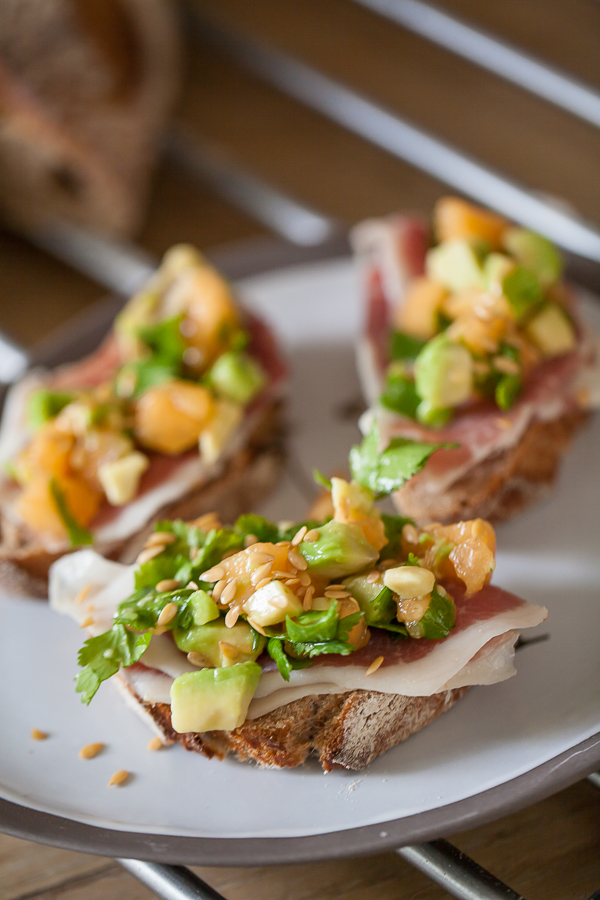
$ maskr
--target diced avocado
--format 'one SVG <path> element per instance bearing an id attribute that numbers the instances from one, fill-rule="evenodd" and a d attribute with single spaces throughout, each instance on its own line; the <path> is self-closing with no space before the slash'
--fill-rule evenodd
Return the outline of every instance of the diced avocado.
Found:
<path id="1" fill-rule="evenodd" d="M 223 397 L 242 405 L 246 405 L 263 388 L 266 378 L 264 371 L 258 362 L 245 352 L 231 351 L 221 355 L 216 361 L 210 371 L 208 377 L 209 382 L 216 392 Z"/>
<path id="2" fill-rule="evenodd" d="M 312 542 L 301 542 L 297 549 L 307 562 L 311 573 L 335 579 L 357 572 L 377 562 L 378 552 L 366 539 L 358 526 L 337 522 L 333 520 L 318 528 L 318 538 Z"/>
<path id="3" fill-rule="evenodd" d="M 558 356 L 573 350 L 576 344 L 576 338 L 574 329 L 566 314 L 560 305 L 555 303 L 549 303 L 529 321 L 525 329 L 527 335 L 546 357 Z"/>
<path id="4" fill-rule="evenodd" d="M 517 319 L 521 320 L 533 312 L 542 300 L 542 290 L 539 280 L 530 270 L 518 265 L 502 278 L 502 292 L 510 304 Z"/>
<path id="5" fill-rule="evenodd" d="M 418 354 L 423 347 L 426 341 L 401 331 L 394 331 L 391 336 L 390 341 L 390 355 L 392 360 L 396 360 L 415 359 Z"/>
<path id="6" fill-rule="evenodd" d="M 503 244 L 516 260 L 534 273 L 543 287 L 548 287 L 560 278 L 563 266 L 560 254 L 554 245 L 547 239 L 536 233 L 524 228 L 512 228 L 507 230 L 503 236 Z"/>
<path id="7" fill-rule="evenodd" d="M 140 341 L 138 335 L 139 329 L 151 322 L 159 303 L 159 293 L 154 290 L 143 289 L 132 297 L 115 320 L 114 327 L 115 334 L 121 351 L 121 356 L 123 360 L 134 358 L 140 354 Z"/>
<path id="8" fill-rule="evenodd" d="M 218 618 L 220 614 L 219 609 L 214 601 L 206 591 L 198 590 L 193 593 L 189 598 L 189 605 L 192 611 L 194 626 L 202 626 Z"/>
<path id="9" fill-rule="evenodd" d="M 464 240 L 447 241 L 428 251 L 426 258 L 426 273 L 430 279 L 443 285 L 453 292 L 459 292 L 472 287 L 485 287 L 485 278 L 475 246 L 471 242 Z"/>
<path id="10" fill-rule="evenodd" d="M 270 626 L 285 621 L 286 616 L 294 617 L 303 611 L 303 605 L 296 595 L 286 586 L 278 581 L 272 581 L 254 592 L 243 604 L 243 611 L 259 626 Z"/>
<path id="11" fill-rule="evenodd" d="M 495 288 L 493 287 L 501 288 L 504 277 L 515 268 L 515 263 L 507 255 L 494 252 L 489 255 L 484 261 L 483 270 L 487 290 Z"/>
<path id="12" fill-rule="evenodd" d="M 226 668 L 203 669 L 178 676 L 171 685 L 171 719 L 174 730 L 179 733 L 200 733 L 208 731 L 221 730 L 230 731 L 242 725 L 246 718 L 248 707 L 258 685 L 262 671 L 260 665 L 254 662 L 242 662 Z"/>
<path id="13" fill-rule="evenodd" d="M 383 585 L 381 580 L 374 583 L 368 580 L 367 575 L 357 575 L 344 580 L 344 585 L 350 592 L 352 597 L 356 599 L 365 617 L 365 621 L 367 625 L 376 627 L 388 624 L 394 617 L 396 613 L 396 605 L 391 590 Z"/>
<path id="14" fill-rule="evenodd" d="M 150 464 L 147 456 L 138 451 L 132 451 L 119 459 L 104 463 L 99 466 L 97 475 L 109 503 L 114 506 L 121 506 L 130 502 L 137 493 L 141 477 Z"/>
<path id="15" fill-rule="evenodd" d="M 186 653 L 195 652 L 205 659 L 207 665 L 218 667 L 227 667 L 239 662 L 257 659 L 265 645 L 265 639 L 257 635 L 246 622 L 239 620 L 231 629 L 226 626 L 223 619 L 219 619 L 200 626 L 194 626 L 188 630 L 178 629 L 173 630 L 175 642 L 179 649 Z M 238 652 L 237 657 L 233 658 L 231 652 L 225 655 L 220 643 L 235 648 Z"/>
<path id="16" fill-rule="evenodd" d="M 471 396 L 473 389 L 473 361 L 470 353 L 463 345 L 452 341 L 444 334 L 440 334 L 426 345 L 417 358 L 415 364 L 415 384 L 418 395 L 428 404 L 428 409 L 441 410 L 460 405 Z"/>
<path id="17" fill-rule="evenodd" d="M 435 428 L 442 428 L 449 420 L 452 416 L 453 412 L 451 408 L 439 408 L 431 405 L 430 401 L 422 400 L 417 407 L 416 416 L 417 420 L 428 427 Z"/>
<path id="18" fill-rule="evenodd" d="M 74 396 L 70 393 L 49 391 L 44 389 L 39 389 L 30 395 L 27 408 L 27 417 L 28 425 L 31 430 L 37 430 L 48 421 L 56 417 L 61 411 L 66 406 L 74 400 Z"/>

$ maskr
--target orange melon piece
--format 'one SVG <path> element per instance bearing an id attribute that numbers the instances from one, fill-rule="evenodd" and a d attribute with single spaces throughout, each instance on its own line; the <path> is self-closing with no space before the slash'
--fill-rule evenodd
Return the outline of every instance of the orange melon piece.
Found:
<path id="1" fill-rule="evenodd" d="M 142 396 L 136 405 L 134 430 L 136 438 L 142 446 L 165 454 L 176 455 L 190 449 L 197 443 L 201 432 L 214 413 L 215 404 L 210 391 L 203 386 L 177 379 L 173 379 L 148 390 Z"/>
<path id="2" fill-rule="evenodd" d="M 396 327 L 401 331 L 423 340 L 428 340 L 436 335 L 438 328 L 438 314 L 448 293 L 444 286 L 425 277 L 420 277 L 413 280 L 409 285 L 403 301 L 396 307 L 394 319 Z"/>
<path id="3" fill-rule="evenodd" d="M 18 514 L 35 532 L 46 534 L 58 539 L 66 539 L 67 532 L 50 489 L 50 479 L 47 475 L 39 474 L 28 484 L 16 500 L 15 507 Z M 58 484 L 64 495 L 66 504 L 73 517 L 83 526 L 88 525 L 97 513 L 103 498 L 102 492 L 94 489 L 82 478 L 77 476 L 64 476 L 56 479 Z"/>
<path id="4" fill-rule="evenodd" d="M 38 474 L 43 473 L 53 476 L 64 476 L 69 472 L 70 456 L 75 440 L 74 435 L 57 430 L 54 422 L 49 422 L 37 431 L 29 444 L 17 458 L 15 468 L 20 482 L 24 484 L 30 483 Z"/>
<path id="5" fill-rule="evenodd" d="M 435 524 L 426 526 L 423 530 L 437 537 L 441 537 L 455 545 L 439 569 L 440 577 L 456 575 L 465 585 L 467 595 L 471 595 L 482 588 L 491 577 L 495 564 L 496 539 L 494 530 L 490 523 L 482 519 L 473 519 L 446 526 Z"/>
<path id="6" fill-rule="evenodd" d="M 435 236 L 439 242 L 457 239 L 481 239 L 489 243 L 493 249 L 500 249 L 502 245 L 502 235 L 509 225 L 505 219 L 493 213 L 455 197 L 443 197 L 435 204 L 433 216 Z"/>

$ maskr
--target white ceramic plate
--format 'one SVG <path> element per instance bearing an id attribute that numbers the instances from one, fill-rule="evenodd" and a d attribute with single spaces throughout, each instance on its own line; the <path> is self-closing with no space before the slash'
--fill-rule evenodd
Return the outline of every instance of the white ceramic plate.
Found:
<path id="1" fill-rule="evenodd" d="M 549 639 L 518 651 L 518 677 L 494 686 L 475 688 L 448 714 L 380 758 L 361 774 L 337 771 L 325 776 L 316 763 L 291 771 L 269 771 L 232 761 L 209 761 L 178 747 L 152 754 L 146 748 L 150 735 L 141 721 L 122 704 L 107 684 L 87 709 L 73 690 L 77 650 L 83 637 L 72 621 L 51 613 L 44 602 L 1 597 L 0 668 L 1 739 L 0 744 L 0 796 L 9 802 L 0 811 L 0 828 L 98 853 L 110 851 L 110 836 L 121 834 L 120 853 L 182 861 L 241 863 L 299 859 L 380 849 L 402 838 L 435 834 L 482 820 L 534 797 L 539 790 L 527 773 L 544 773 L 544 793 L 562 786 L 566 777 L 551 774 L 576 754 L 585 753 L 584 769 L 592 771 L 600 756 L 600 654 L 597 647 L 600 634 L 600 421 L 580 434 L 551 497 L 498 531 L 497 584 L 549 609 L 549 620 L 532 633 L 548 634 Z M 344 468 L 349 448 L 359 437 L 351 410 L 360 396 L 352 348 L 361 315 L 351 264 L 346 260 L 307 265 L 245 280 L 239 285 L 244 300 L 272 322 L 285 343 L 293 369 L 290 410 L 292 459 L 299 460 L 307 476 L 303 482 L 295 462 L 279 491 L 261 511 L 276 519 L 304 516 L 309 498 L 311 469 L 315 466 L 326 472 Z M 91 741 L 104 741 L 107 748 L 93 761 L 80 760 L 78 750 Z M 109 775 L 122 767 L 134 773 L 126 787 L 107 788 Z M 31 741 L 32 727 L 49 732 L 45 742 Z M 15 807 L 28 824 L 14 825 Z"/>

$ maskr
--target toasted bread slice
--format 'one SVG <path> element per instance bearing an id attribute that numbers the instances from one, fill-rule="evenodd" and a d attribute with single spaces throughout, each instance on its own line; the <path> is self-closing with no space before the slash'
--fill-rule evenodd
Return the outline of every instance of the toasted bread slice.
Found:
<path id="1" fill-rule="evenodd" d="M 553 486 L 562 458 L 578 430 L 590 417 L 590 413 L 577 409 L 550 421 L 533 421 L 515 446 L 492 455 L 478 464 L 443 492 L 428 490 L 427 469 L 417 475 L 394 495 L 394 500 L 400 512 L 420 523 L 438 521 L 447 524 L 460 519 L 482 518 L 494 522 L 508 519 L 539 498 Z"/>
<path id="2" fill-rule="evenodd" d="M 267 494 L 275 484 L 282 470 L 284 458 L 283 440 L 284 432 L 281 412 L 282 402 L 278 400 L 265 406 L 245 444 L 227 463 L 222 474 L 214 480 L 205 483 L 156 512 L 140 532 L 121 541 L 106 546 L 96 545 L 95 549 L 107 557 L 129 563 L 135 559 L 149 532 L 153 530 L 155 522 L 167 518 L 192 519 L 209 512 L 217 512 L 226 521 L 234 521 L 240 514 L 249 510 Z M 16 593 L 42 597 L 47 597 L 47 578 L 50 565 L 66 551 L 50 552 L 23 527 L 17 526 L 0 513 L 0 582 L 4 588 Z"/>
<path id="3" fill-rule="evenodd" d="M 157 730 L 166 745 L 181 742 L 185 749 L 221 759 L 231 752 L 242 761 L 253 761 L 264 767 L 277 768 L 292 768 L 302 764 L 311 756 L 317 756 L 326 773 L 335 768 L 362 770 L 378 756 L 400 743 L 447 711 L 468 691 L 468 687 L 456 688 L 429 696 L 415 697 L 361 690 L 345 693 L 307 696 L 245 723 L 234 731 L 179 734 L 172 729 L 170 705 L 162 703 L 151 704 L 143 702 L 127 684 L 119 679 L 117 689 L 126 696 L 128 704 Z"/>

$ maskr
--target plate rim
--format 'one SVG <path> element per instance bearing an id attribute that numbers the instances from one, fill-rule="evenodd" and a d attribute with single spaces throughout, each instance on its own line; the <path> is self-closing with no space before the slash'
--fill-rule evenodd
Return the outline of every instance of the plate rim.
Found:
<path id="1" fill-rule="evenodd" d="M 107 856 L 186 865 L 223 866 L 269 865 L 327 860 L 387 851 L 409 844 L 433 839 L 494 820 L 550 796 L 590 774 L 600 767 L 600 731 L 592 736 L 536 767 L 506 782 L 462 800 L 409 816 L 380 823 L 303 837 L 211 838 L 136 832 L 89 824 L 0 798 L 0 830 L 12 836 L 75 851 Z M 347 244 L 338 243 L 328 248 L 296 248 L 277 241 L 261 241 L 259 253 L 253 240 L 218 249 L 214 255 L 220 267 L 237 280 L 291 266 L 330 261 L 348 256 Z M 122 303 L 113 297 L 94 304 L 65 323 L 31 349 L 32 365 L 55 365 L 68 354 L 99 342 Z"/>

